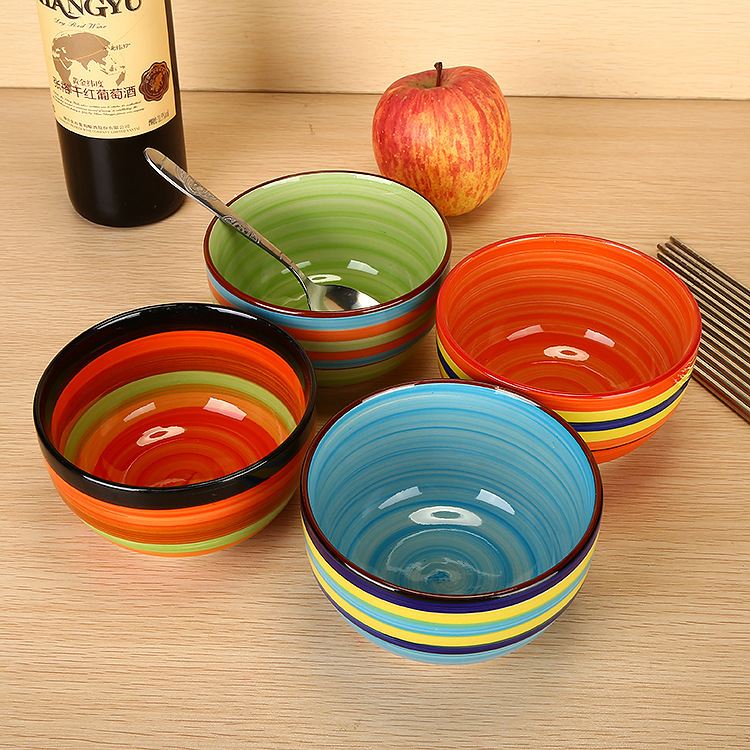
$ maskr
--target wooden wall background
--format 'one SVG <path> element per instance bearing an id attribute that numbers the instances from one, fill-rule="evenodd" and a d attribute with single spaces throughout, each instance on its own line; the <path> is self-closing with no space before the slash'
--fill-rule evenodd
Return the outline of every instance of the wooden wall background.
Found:
<path id="1" fill-rule="evenodd" d="M 439 59 L 447 66 L 469 64 L 485 68 L 496 77 L 507 96 L 710 98 L 750 99 L 750 0 L 396 0 L 173 0 L 182 87 L 187 90 L 289 91 L 378 93 L 399 76 L 431 67 Z M 0 87 L 47 87 L 38 27 L 36 0 L 3 0 L 4 31 L 0 54 Z"/>

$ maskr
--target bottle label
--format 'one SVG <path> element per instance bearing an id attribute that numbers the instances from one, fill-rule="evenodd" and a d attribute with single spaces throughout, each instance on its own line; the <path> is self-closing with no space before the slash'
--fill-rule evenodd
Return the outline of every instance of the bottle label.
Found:
<path id="1" fill-rule="evenodd" d="M 165 3 L 161 0 L 38 0 L 38 11 L 49 76 L 54 115 L 60 125 L 81 135 L 99 138 L 124 138 L 148 132 L 161 126 L 177 114 Z"/>

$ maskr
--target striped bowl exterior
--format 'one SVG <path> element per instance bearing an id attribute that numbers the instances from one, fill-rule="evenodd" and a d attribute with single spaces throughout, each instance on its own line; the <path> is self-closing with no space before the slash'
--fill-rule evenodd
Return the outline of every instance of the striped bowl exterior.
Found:
<path id="1" fill-rule="evenodd" d="M 134 551 L 157 556 L 192 556 L 214 552 L 246 540 L 263 529 L 282 511 L 297 488 L 301 465 L 312 435 L 281 471 L 252 488 L 231 497 L 211 503 L 194 507 L 163 509 L 124 508 L 98 499 L 76 488 L 61 478 L 48 463 L 47 467 L 55 486 L 66 505 L 85 523 L 98 534 L 121 547 Z"/>
<path id="2" fill-rule="evenodd" d="M 368 583 L 330 556 L 321 545 L 306 532 L 306 548 L 313 573 L 321 589 L 331 603 L 352 627 L 372 642 L 395 654 L 419 661 L 434 663 L 467 663 L 485 661 L 509 653 L 530 642 L 545 630 L 571 603 L 584 581 L 595 549 L 596 535 L 575 561 L 557 575 L 542 582 L 533 590 L 507 595 L 501 598 L 462 605 L 427 606 L 416 600 Z"/>
<path id="3" fill-rule="evenodd" d="M 448 271 L 447 262 L 440 275 L 423 292 L 397 305 L 379 308 L 375 311 L 354 317 L 343 316 L 320 318 L 299 316 L 290 318 L 289 314 L 257 305 L 232 293 L 229 289 L 223 288 L 209 272 L 209 282 L 213 296 L 219 302 L 262 317 L 283 328 L 303 346 L 315 367 L 318 384 L 322 386 L 340 386 L 369 380 L 391 371 L 407 359 L 416 343 L 432 329 L 435 319 L 435 301 L 440 286 Z"/>

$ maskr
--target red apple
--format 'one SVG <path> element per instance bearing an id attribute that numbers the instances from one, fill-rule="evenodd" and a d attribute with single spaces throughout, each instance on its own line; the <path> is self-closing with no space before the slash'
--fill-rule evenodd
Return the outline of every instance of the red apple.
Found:
<path id="1" fill-rule="evenodd" d="M 441 62 L 433 69 L 403 77 L 388 87 L 377 104 L 373 119 L 373 146 L 377 165 L 383 175 L 406 184 L 425 196 L 447 217 L 467 213 L 487 200 L 497 188 L 506 170 L 510 152 L 511 130 L 507 104 L 499 86 L 493 77 L 482 69 L 466 66 L 443 69 Z"/>

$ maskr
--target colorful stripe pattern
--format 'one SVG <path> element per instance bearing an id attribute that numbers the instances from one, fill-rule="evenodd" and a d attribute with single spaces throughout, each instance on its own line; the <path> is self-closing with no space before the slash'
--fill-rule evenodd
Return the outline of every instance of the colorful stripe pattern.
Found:
<path id="1" fill-rule="evenodd" d="M 657 431 L 676 409 L 690 380 L 695 360 L 694 356 L 684 371 L 679 373 L 674 383 L 661 383 L 651 388 L 650 393 L 638 391 L 630 405 L 614 405 L 624 403 L 625 399 L 601 399 L 596 407 L 581 400 L 577 403 L 572 397 L 557 397 L 553 394 L 536 394 L 540 401 L 554 410 L 577 430 L 591 450 L 598 463 L 603 463 L 622 456 L 640 446 Z M 437 346 L 439 367 L 442 377 L 503 383 L 499 378 L 488 378 L 485 372 L 473 371 L 470 362 L 462 362 L 464 370 L 454 360 L 462 361 L 458 352 L 449 355 L 438 331 Z"/>
<path id="2" fill-rule="evenodd" d="M 304 455 L 313 437 L 315 385 L 312 366 L 301 348 L 287 334 L 268 323 L 227 308 L 184 304 L 147 308 L 122 315 L 82 334 L 54 359 L 40 381 L 35 402 L 35 417 L 46 466 L 64 502 L 92 529 L 122 547 L 157 555 L 193 555 L 213 551 L 247 539 L 273 520 L 296 490 Z"/>
<path id="3" fill-rule="evenodd" d="M 322 591 L 347 622 L 372 642 L 387 650 L 414 660 L 433 663 L 466 663 L 483 661 L 509 653 L 530 642 L 554 622 L 570 604 L 582 585 L 587 574 L 595 546 L 595 539 L 578 565 L 567 569 L 558 577 L 539 587 L 532 596 L 528 591 L 516 597 L 511 595 L 494 601 L 490 607 L 485 602 L 461 607 L 450 607 L 449 603 L 438 604 L 433 609 L 417 608 L 413 599 L 391 595 L 375 587 L 366 588 L 363 582 L 329 556 L 306 535 L 308 557 L 315 577 Z"/>
<path id="4" fill-rule="evenodd" d="M 290 333 L 304 347 L 313 362 L 320 385 L 333 386 L 368 380 L 397 367 L 433 325 L 436 295 L 448 271 L 451 245 L 448 225 L 430 203 L 409 188 L 380 176 L 346 172 L 324 172 L 299 175 L 269 182 L 244 193 L 232 202 L 232 208 L 281 248 L 315 281 L 343 283 L 362 290 L 382 302 L 376 308 L 345 313 L 311 313 L 306 306 L 300 285 L 278 261 L 248 245 L 247 241 L 218 221 L 209 225 L 203 245 L 210 292 L 218 302 L 264 317 Z"/>
<path id="5" fill-rule="evenodd" d="M 263 317 L 283 328 L 303 346 L 315 367 L 318 383 L 323 386 L 337 386 L 366 381 L 391 371 L 407 358 L 416 343 L 432 329 L 435 319 L 435 302 L 439 286 L 447 273 L 447 265 L 442 274 L 427 290 L 398 306 L 359 316 L 355 319 L 341 317 L 341 321 L 295 318 L 291 326 L 288 315 L 255 305 L 219 287 L 215 279 L 209 276 L 212 294 L 217 301 Z"/>
<path id="6" fill-rule="evenodd" d="M 537 637 L 569 606 L 586 577 L 595 548 L 601 513 L 601 481 L 596 463 L 578 435 L 557 416 L 516 393 L 488 385 L 458 381 L 428 381 L 391 388 L 372 395 L 343 411 L 321 430 L 308 453 L 302 475 L 301 507 L 309 562 L 318 585 L 337 611 L 363 636 L 390 651 L 421 662 L 480 662 L 509 652 Z"/>
<path id="7" fill-rule="evenodd" d="M 66 505 L 98 534 L 123 547 L 148 554 L 164 556 L 188 556 L 212 552 L 244 541 L 262 529 L 278 515 L 295 492 L 306 447 L 306 443 L 287 465 L 273 476 L 249 490 L 219 501 L 192 507 L 165 509 L 126 508 L 99 500 L 77 489 L 66 482 L 48 465 L 48 470 L 57 489 Z"/>
<path id="8" fill-rule="evenodd" d="M 690 379 L 700 340 L 701 323 L 696 301 L 678 277 L 655 259 L 629 247 L 603 239 L 574 235 L 548 234 L 512 238 L 493 243 L 468 256 L 453 268 L 441 289 L 437 303 L 437 349 L 442 376 L 515 386 L 561 415 L 580 433 L 600 463 L 622 456 L 641 445 L 658 430 L 677 408 Z"/>

